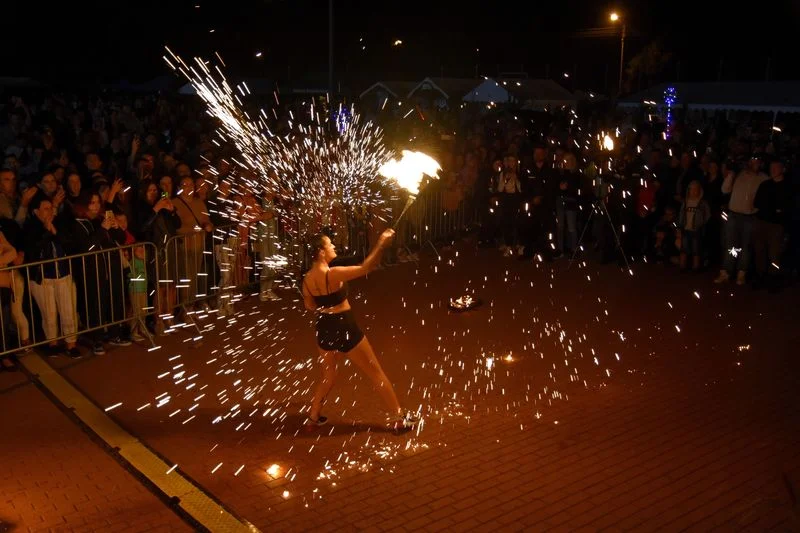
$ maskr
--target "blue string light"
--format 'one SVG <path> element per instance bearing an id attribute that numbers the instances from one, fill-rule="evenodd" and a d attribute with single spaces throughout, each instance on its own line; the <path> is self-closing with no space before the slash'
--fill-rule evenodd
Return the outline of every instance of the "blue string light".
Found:
<path id="1" fill-rule="evenodd" d="M 666 126 L 665 135 L 668 140 L 672 136 L 673 118 L 672 109 L 677 100 L 677 93 L 675 87 L 669 86 L 664 92 L 664 102 L 667 108 Z"/>
<path id="2" fill-rule="evenodd" d="M 340 106 L 339 108 L 334 110 L 332 114 L 337 130 L 340 134 L 344 132 L 348 127 L 352 120 L 352 116 L 351 112 L 349 108 L 344 106 Z"/>

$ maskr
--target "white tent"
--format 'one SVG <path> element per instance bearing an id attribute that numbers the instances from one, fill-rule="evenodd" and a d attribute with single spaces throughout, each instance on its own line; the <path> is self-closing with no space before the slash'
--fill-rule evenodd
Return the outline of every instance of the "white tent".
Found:
<path id="1" fill-rule="evenodd" d="M 506 103 L 512 100 L 511 95 L 507 89 L 494 80 L 487 78 L 482 82 L 467 93 L 463 98 L 463 102 L 496 103 Z"/>

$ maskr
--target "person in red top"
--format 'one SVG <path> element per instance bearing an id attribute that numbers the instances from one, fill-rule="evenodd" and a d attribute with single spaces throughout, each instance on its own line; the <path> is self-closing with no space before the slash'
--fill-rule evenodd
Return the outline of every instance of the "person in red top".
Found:
<path id="1" fill-rule="evenodd" d="M 650 238 L 657 219 L 656 208 L 657 195 L 661 184 L 650 176 L 642 178 L 639 185 L 636 197 L 636 205 L 635 209 L 636 217 L 633 224 L 633 233 L 632 237 L 633 245 L 630 253 L 637 255 L 644 255 L 648 253 L 650 249 Z"/>

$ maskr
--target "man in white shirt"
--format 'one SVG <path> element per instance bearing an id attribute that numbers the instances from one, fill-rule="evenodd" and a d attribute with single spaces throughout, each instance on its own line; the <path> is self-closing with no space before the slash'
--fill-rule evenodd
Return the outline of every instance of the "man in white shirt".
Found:
<path id="1" fill-rule="evenodd" d="M 756 193 L 762 182 L 768 179 L 761 171 L 762 160 L 760 155 L 754 154 L 746 166 L 735 178 L 732 172 L 727 175 L 722 185 L 722 194 L 730 194 L 729 208 L 724 228 L 724 237 L 725 243 L 723 267 L 714 283 L 726 283 L 738 265 L 736 285 L 745 285 L 746 275 L 751 259 L 751 240 L 757 209 L 754 205 Z"/>

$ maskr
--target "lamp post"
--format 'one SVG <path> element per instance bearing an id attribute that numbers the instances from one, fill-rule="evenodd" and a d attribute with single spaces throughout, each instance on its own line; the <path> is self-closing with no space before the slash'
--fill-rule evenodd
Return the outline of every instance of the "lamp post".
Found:
<path id="1" fill-rule="evenodd" d="M 334 4 L 333 0 L 329 0 L 329 7 L 328 50 L 328 82 L 329 98 L 332 98 L 334 94 Z"/>
<path id="2" fill-rule="evenodd" d="M 624 64 L 624 46 L 626 34 L 626 23 L 622 21 L 621 41 L 620 50 L 620 63 L 619 67 L 618 90 L 618 96 L 621 95 L 622 89 L 622 80 Z M 618 13 L 612 12 L 609 18 L 612 23 L 618 23 L 621 19 Z"/>

